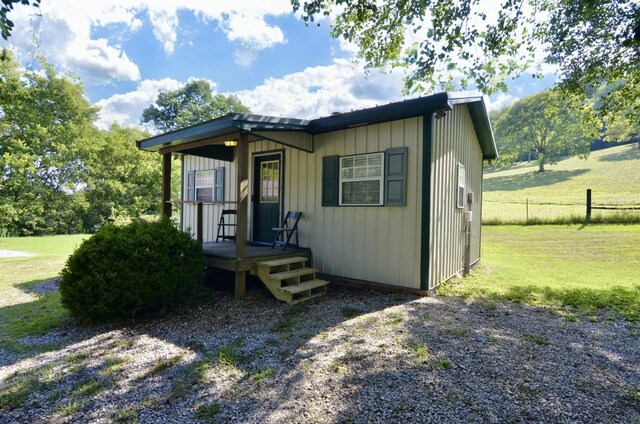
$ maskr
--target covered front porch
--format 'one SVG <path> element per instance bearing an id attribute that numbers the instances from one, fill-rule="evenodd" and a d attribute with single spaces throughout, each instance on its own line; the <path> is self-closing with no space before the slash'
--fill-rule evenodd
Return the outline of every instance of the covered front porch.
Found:
<path id="1" fill-rule="evenodd" d="M 313 152 L 313 139 L 311 135 L 300 131 L 304 123 L 298 120 L 291 120 L 235 114 L 213 120 L 205 123 L 138 141 L 138 147 L 144 150 L 155 151 L 162 155 L 162 214 L 170 218 L 174 204 L 178 204 L 184 212 L 189 213 L 189 224 L 183 227 L 189 227 L 194 237 L 202 243 L 206 266 L 235 272 L 235 296 L 240 297 L 245 296 L 247 272 L 257 274 L 260 263 L 271 263 L 272 268 L 264 268 L 273 273 L 287 271 L 297 275 L 285 278 L 275 287 L 276 291 L 295 284 L 297 289 L 287 288 L 292 291 L 311 285 L 310 281 L 315 279 L 315 270 L 306 267 L 305 263 L 311 259 L 311 250 L 290 246 L 284 251 L 280 248 L 273 249 L 268 245 L 255 243 L 250 231 L 255 234 L 255 204 L 253 209 L 251 191 L 257 192 L 250 182 L 250 168 L 253 158 L 249 152 L 249 143 L 266 139 L 272 142 L 309 152 Z M 172 157 L 176 155 L 210 159 L 224 163 L 226 190 L 221 200 L 214 193 L 212 201 L 204 201 L 196 196 L 185 199 L 188 184 L 182 175 L 183 199 L 171 199 Z M 235 219 L 235 241 L 224 240 L 215 241 L 220 211 L 233 208 Z M 309 295 L 315 294 L 314 287 L 309 289 Z M 281 210 L 285 204 L 280 203 Z M 285 211 L 276 216 L 281 217 Z M 301 270 L 307 271 L 304 276 Z"/>

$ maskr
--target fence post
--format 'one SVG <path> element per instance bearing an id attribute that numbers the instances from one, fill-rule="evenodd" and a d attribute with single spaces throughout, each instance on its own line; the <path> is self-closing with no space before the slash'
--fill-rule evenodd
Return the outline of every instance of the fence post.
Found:
<path id="1" fill-rule="evenodd" d="M 586 194 L 586 218 L 588 221 L 591 217 L 592 205 L 592 191 L 591 189 L 587 189 Z"/>
<path id="2" fill-rule="evenodd" d="M 526 198 L 526 224 L 528 224 L 529 218 L 528 220 L 529 216 L 529 211 L 528 198 Z"/>

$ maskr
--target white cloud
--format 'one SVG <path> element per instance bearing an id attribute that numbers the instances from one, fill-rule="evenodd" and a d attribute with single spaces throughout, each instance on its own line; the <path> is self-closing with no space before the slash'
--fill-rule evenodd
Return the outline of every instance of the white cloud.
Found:
<path id="1" fill-rule="evenodd" d="M 176 90 L 182 88 L 186 83 L 170 78 L 166 78 L 159 80 L 144 80 L 139 83 L 134 91 L 120 94 L 115 94 L 110 97 L 94 103 L 101 108 L 98 121 L 95 123 L 99 128 L 106 129 L 110 127 L 112 123 L 118 123 L 125 127 L 139 126 L 143 127 L 147 130 L 153 132 L 153 129 L 140 124 L 140 120 L 143 110 L 155 102 L 160 91 L 165 90 Z M 216 93 L 217 86 L 216 82 L 203 78 L 198 79 L 207 81 L 212 88 L 212 94 Z M 191 77 L 186 81 L 189 82 L 197 78 Z"/>
<path id="2" fill-rule="evenodd" d="M 134 30 L 138 28 L 140 23 L 135 17 L 135 12 L 131 9 L 105 4 L 100 9 L 92 2 L 77 2 L 69 0 L 44 1 L 41 6 L 41 16 L 34 16 L 32 7 L 17 7 L 12 16 L 16 23 L 16 27 L 9 42 L 23 52 L 23 58 L 42 53 L 55 65 L 65 71 L 73 71 L 89 83 L 105 83 L 117 80 L 140 80 L 140 72 L 137 66 L 118 45 L 114 45 L 104 38 L 91 38 L 92 26 L 119 24 L 125 29 Z M 38 45 L 35 49 L 31 35 L 37 35 Z"/>
<path id="3" fill-rule="evenodd" d="M 489 109 L 490 111 L 497 110 L 501 109 L 514 103 L 522 98 L 508 94 L 504 93 L 500 93 L 490 100 Z"/>
<path id="4" fill-rule="evenodd" d="M 116 80 L 138 81 L 141 77 L 138 67 L 127 55 L 117 41 L 139 30 L 144 25 L 143 18 L 148 17 L 154 36 L 167 54 L 172 54 L 180 34 L 179 11 L 192 13 L 204 22 L 218 22 L 211 30 L 223 31 L 230 42 L 237 45 L 236 57 L 238 62 L 245 65 L 250 64 L 261 50 L 286 42 L 283 32 L 278 26 L 267 23 L 265 19 L 293 13 L 289 0 L 210 1 L 192 0 L 98 0 L 88 1 L 66 0 L 48 0 L 41 3 L 39 16 L 36 8 L 19 6 L 12 12 L 11 17 L 16 25 L 9 43 L 24 53 L 27 58 L 34 52 L 32 33 L 40 36 L 38 53 L 47 56 L 53 64 L 66 71 L 74 71 L 90 83 L 106 83 Z M 113 25 L 118 28 L 110 39 L 93 37 L 94 30 Z"/>
<path id="5" fill-rule="evenodd" d="M 284 43 L 285 39 L 284 35 L 280 28 L 268 25 L 264 20 L 256 16 L 248 16 L 234 15 L 229 18 L 227 25 L 227 38 L 233 42 L 239 42 L 239 46 L 234 53 L 234 57 L 237 63 L 244 66 L 250 65 L 257 55 L 257 52 L 275 45 Z"/>
<path id="6" fill-rule="evenodd" d="M 358 45 L 345 39 L 341 36 L 338 40 L 340 49 L 343 52 L 345 52 L 352 56 L 354 56 L 358 53 L 359 49 Z"/>
<path id="7" fill-rule="evenodd" d="M 382 74 L 376 71 L 366 78 L 363 69 L 358 65 L 344 59 L 335 59 L 331 65 L 306 68 L 304 71 L 287 75 L 281 78 L 269 78 L 254 89 L 225 94 L 235 94 L 253 113 L 298 118 L 315 118 L 329 115 L 333 112 L 344 112 L 384 104 L 401 99 L 402 77 L 399 73 Z M 96 103 L 101 109 L 98 126 L 104 129 L 117 122 L 125 126 L 140 126 L 139 120 L 143 110 L 155 101 L 160 90 L 174 90 L 184 86 L 184 82 L 168 78 L 160 80 L 144 80 L 139 83 L 135 90 L 127 93 L 113 95 Z M 209 81 L 215 92 L 216 86 L 215 82 Z"/>
<path id="8" fill-rule="evenodd" d="M 175 7 L 173 10 L 169 9 L 162 9 L 155 7 L 149 9 L 149 18 L 152 24 L 154 36 L 163 46 L 163 48 L 167 54 L 173 53 L 175 44 L 177 40 L 178 19 Z"/>
<path id="9" fill-rule="evenodd" d="M 128 58 L 125 52 L 109 45 L 106 39 L 101 38 L 96 40 L 90 40 L 81 48 L 76 49 L 76 53 L 74 55 L 61 58 L 67 67 L 85 76 L 84 81 L 90 83 L 102 83 L 107 82 L 113 79 L 122 80 L 131 80 L 135 81 L 140 79 L 140 72 L 137 65 Z"/>
<path id="10" fill-rule="evenodd" d="M 268 25 L 265 21 L 256 16 L 243 16 L 235 15 L 229 18 L 227 36 L 230 41 L 239 41 L 255 49 L 260 50 L 270 47 L 273 45 L 284 42 L 284 35 L 280 28 Z"/>
<path id="11" fill-rule="evenodd" d="M 106 129 L 110 127 L 112 123 L 118 123 L 124 126 L 140 126 L 140 119 L 143 110 L 155 102 L 160 90 L 177 90 L 185 84 L 170 78 L 166 78 L 161 80 L 143 80 L 137 86 L 136 90 L 127 93 L 119 94 L 115 94 L 108 98 L 99 101 L 95 104 L 101 108 L 99 120 L 96 124 L 99 128 Z"/>
<path id="12" fill-rule="evenodd" d="M 344 112 L 387 103 L 401 99 L 402 77 L 399 73 L 382 74 L 375 71 L 367 79 L 361 66 L 345 59 L 335 59 L 331 65 L 306 68 L 304 71 L 287 75 L 281 78 L 269 78 L 253 89 L 233 93 L 255 113 L 269 115 L 302 118 L 313 118 L 329 115 L 333 112 Z"/>

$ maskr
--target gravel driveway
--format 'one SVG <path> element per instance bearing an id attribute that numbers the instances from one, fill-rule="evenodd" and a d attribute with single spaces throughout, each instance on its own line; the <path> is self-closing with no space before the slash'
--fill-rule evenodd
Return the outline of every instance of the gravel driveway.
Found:
<path id="1" fill-rule="evenodd" d="M 28 342 L 61 343 L 57 350 L 35 356 L 19 358 L 0 352 L 0 422 L 177 422 L 310 423 L 427 422 L 450 423 L 493 422 L 597 422 L 640 423 L 640 339 L 638 326 L 615 318 L 599 321 L 558 311 L 487 300 L 440 297 L 419 298 L 375 292 L 331 288 L 327 297 L 291 307 L 272 299 L 267 291 L 255 288 L 240 302 L 222 294 L 209 303 L 178 314 L 125 327 L 70 327 Z"/>

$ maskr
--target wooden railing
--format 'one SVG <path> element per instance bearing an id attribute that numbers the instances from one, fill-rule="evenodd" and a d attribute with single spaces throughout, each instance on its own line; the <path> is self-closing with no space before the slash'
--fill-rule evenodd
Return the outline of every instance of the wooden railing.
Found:
<path id="1" fill-rule="evenodd" d="M 224 208 L 225 205 L 232 205 L 236 206 L 238 202 L 236 201 L 209 202 L 197 201 L 174 200 L 167 202 L 175 205 L 196 205 L 196 240 L 202 244 L 204 239 L 203 238 L 203 224 L 204 206 L 220 206 Z M 215 225 L 215 222 L 211 224 Z"/>

